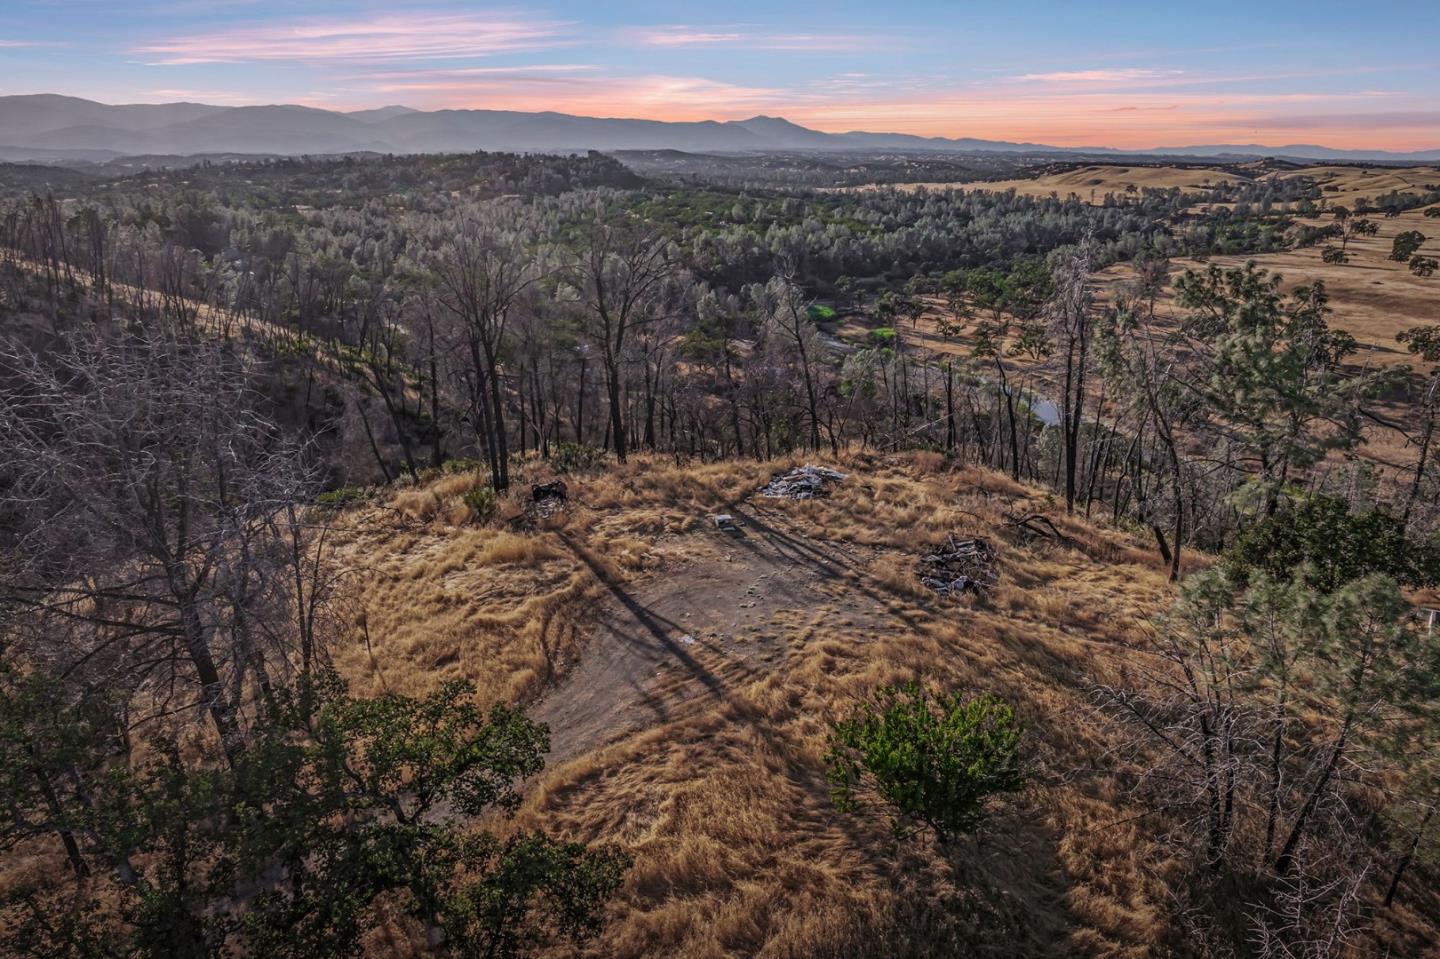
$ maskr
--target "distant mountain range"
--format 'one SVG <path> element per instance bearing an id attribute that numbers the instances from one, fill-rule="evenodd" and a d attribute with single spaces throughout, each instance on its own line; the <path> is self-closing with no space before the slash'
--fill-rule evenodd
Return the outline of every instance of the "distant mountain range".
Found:
<path id="1" fill-rule="evenodd" d="M 1416 153 L 1335 150 L 1319 146 L 1200 145 L 1124 152 L 1101 147 L 1080 149 L 967 138 L 950 139 L 890 133 L 829 133 L 808 129 L 781 118 L 760 116 L 741 121 L 667 122 L 489 110 L 418 111 L 401 105 L 346 113 L 292 105 L 229 107 L 190 103 L 110 105 L 72 97 L 42 94 L 0 97 L 0 160 L 99 160 L 142 155 L 245 154 L 420 153 L 496 150 L 523 152 L 647 150 L 728 153 L 779 151 L 905 151 L 1149 155 L 1224 157 L 1278 156 L 1312 160 L 1361 160 L 1422 163 L 1440 161 L 1440 148 Z"/>

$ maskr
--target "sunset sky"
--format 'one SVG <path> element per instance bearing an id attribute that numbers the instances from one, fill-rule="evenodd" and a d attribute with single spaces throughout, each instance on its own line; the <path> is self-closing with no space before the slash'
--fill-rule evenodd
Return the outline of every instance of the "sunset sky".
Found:
<path id="1" fill-rule="evenodd" d="M 0 94 L 55 92 L 115 103 L 184 100 L 221 104 L 294 103 L 346 110 L 400 103 L 419 108 L 470 107 L 665 119 L 736 119 L 767 113 L 827 131 L 866 130 L 1134 148 L 1216 143 L 1314 143 L 1338 147 L 1407 150 L 1440 148 L 1440 6 L 1435 2 L 1231 2 L 1017 2 L 988 4 L 926 0 L 879 2 L 544 2 L 528 4 L 314 2 L 310 0 L 4 0 L 0 28 Z"/>

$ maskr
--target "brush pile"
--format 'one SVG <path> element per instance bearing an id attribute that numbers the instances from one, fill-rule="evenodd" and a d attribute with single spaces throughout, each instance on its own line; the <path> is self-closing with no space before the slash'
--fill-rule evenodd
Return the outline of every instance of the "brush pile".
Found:
<path id="1" fill-rule="evenodd" d="M 563 480 L 556 480 L 550 483 L 532 484 L 531 491 L 531 500 L 526 511 L 534 518 L 546 519 L 567 509 L 569 505 L 568 488 Z"/>
<path id="2" fill-rule="evenodd" d="M 980 538 L 959 539 L 951 533 L 942 547 L 922 558 L 917 569 L 917 576 L 922 584 L 943 596 L 958 596 L 968 591 L 983 594 L 998 583 L 997 551 L 989 541 Z"/>
<path id="3" fill-rule="evenodd" d="M 828 485 L 845 480 L 847 475 L 835 470 L 806 464 L 774 476 L 769 483 L 759 491 L 761 495 L 770 498 L 784 498 L 803 500 L 824 497 L 829 495 Z"/>

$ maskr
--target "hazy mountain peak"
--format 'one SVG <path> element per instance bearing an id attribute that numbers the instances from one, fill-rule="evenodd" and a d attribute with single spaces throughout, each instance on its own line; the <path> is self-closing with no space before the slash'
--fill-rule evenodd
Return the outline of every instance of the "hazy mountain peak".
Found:
<path id="1" fill-rule="evenodd" d="M 230 107 L 191 103 L 110 105 L 54 94 L 0 96 L 0 157 L 73 156 L 77 154 L 321 154 L 368 150 L 404 153 L 489 151 L 564 152 L 591 150 L 673 150 L 689 152 L 817 151 L 826 150 L 1097 152 L 1105 149 L 1075 150 L 1037 144 L 868 132 L 830 133 L 809 129 L 780 116 L 758 115 L 745 120 L 680 122 L 578 116 L 550 111 L 533 113 L 478 109 L 419 110 L 399 104 L 346 113 L 292 104 Z M 1222 145 L 1133 151 L 1129 153 L 1264 156 L 1428 162 L 1440 160 L 1440 149 L 1414 154 L 1335 150 L 1316 146 L 1267 147 Z"/>

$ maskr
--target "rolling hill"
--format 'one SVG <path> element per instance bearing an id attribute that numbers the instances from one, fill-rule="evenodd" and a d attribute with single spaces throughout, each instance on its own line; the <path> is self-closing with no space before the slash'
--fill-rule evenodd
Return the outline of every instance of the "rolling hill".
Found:
<path id="1" fill-rule="evenodd" d="M 320 154 L 354 152 L 419 153 L 494 150 L 529 152 L 565 152 L 591 150 L 677 150 L 694 152 L 833 151 L 893 151 L 1066 153 L 1077 150 L 1040 144 L 867 132 L 830 133 L 812 130 L 778 117 L 759 116 L 739 121 L 676 122 L 475 109 L 423 111 L 397 106 L 343 113 L 293 105 L 226 107 L 193 103 L 109 105 L 72 97 L 44 94 L 0 97 L 0 160 L 107 159 L 118 155 L 234 153 L 265 154 Z M 1377 151 L 1348 152 L 1306 145 L 1275 147 L 1219 145 L 1164 148 L 1141 153 L 1222 156 L 1282 155 L 1305 159 L 1343 159 L 1397 162 L 1440 161 L 1440 149 L 1409 154 L 1388 154 Z M 1106 148 L 1086 148 L 1078 152 L 1122 154 Z"/>

